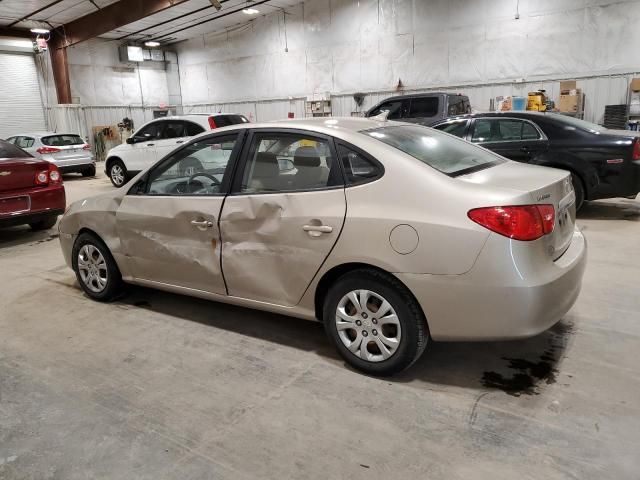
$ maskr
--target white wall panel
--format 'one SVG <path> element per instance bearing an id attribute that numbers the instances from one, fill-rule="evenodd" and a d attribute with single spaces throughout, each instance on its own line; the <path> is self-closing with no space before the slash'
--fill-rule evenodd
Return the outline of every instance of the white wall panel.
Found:
<path id="1" fill-rule="evenodd" d="M 557 79 L 585 77 L 579 83 L 587 94 L 586 118 L 596 120 L 601 118 L 605 102 L 625 101 L 626 78 L 619 75 L 640 71 L 640 60 L 633 46 L 640 44 L 640 1 L 584 0 L 519 0 L 520 20 L 515 19 L 517 0 L 308 0 L 287 10 L 286 25 L 288 52 L 284 52 L 284 24 L 282 11 L 258 18 L 248 26 L 221 34 L 204 35 L 178 45 L 184 103 L 228 102 L 243 99 L 258 101 L 328 92 L 348 98 L 356 91 L 369 92 L 368 105 L 373 104 L 374 92 L 384 92 L 383 97 L 393 92 L 399 80 L 410 90 L 443 89 L 450 87 L 469 94 L 475 108 L 486 109 L 491 96 L 512 94 L 525 94 L 543 84 L 557 101 Z M 514 83 L 524 77 L 527 83 Z M 344 111 L 354 110 L 352 103 Z M 593 76 L 603 76 L 598 82 Z"/>

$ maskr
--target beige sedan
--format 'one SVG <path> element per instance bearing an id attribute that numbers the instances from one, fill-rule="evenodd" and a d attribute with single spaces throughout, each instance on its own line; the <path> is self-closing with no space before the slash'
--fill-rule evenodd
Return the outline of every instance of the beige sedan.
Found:
<path id="1" fill-rule="evenodd" d="M 586 258 L 586 242 L 575 226 L 575 197 L 567 171 L 515 163 L 447 134 L 421 126 L 370 119 L 324 118 L 261 124 L 241 124 L 197 136 L 116 191 L 72 204 L 60 222 L 60 240 L 65 257 L 86 294 L 95 300 L 112 300 L 126 282 L 326 323 L 327 333 L 347 363 L 371 374 L 393 374 L 411 365 L 423 352 L 429 340 L 480 340 L 520 338 L 535 335 L 553 325 L 570 309 L 579 294 Z"/>

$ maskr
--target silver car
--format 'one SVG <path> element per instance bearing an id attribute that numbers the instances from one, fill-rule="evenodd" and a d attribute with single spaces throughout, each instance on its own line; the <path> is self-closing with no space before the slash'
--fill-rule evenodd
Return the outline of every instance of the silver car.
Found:
<path id="1" fill-rule="evenodd" d="M 84 176 L 94 176 L 96 172 L 95 158 L 89 145 L 79 134 L 72 134 L 49 132 L 41 132 L 37 133 L 28 133 L 15 135 L 6 139 L 10 143 L 14 144 L 26 151 L 36 158 L 48 161 L 56 165 L 62 173 L 80 173 Z"/>
<path id="2" fill-rule="evenodd" d="M 127 282 L 321 322 L 346 362 L 370 374 L 389 375 L 408 367 L 421 355 L 429 340 L 484 340 L 521 338 L 536 335 L 553 325 L 570 309 L 578 296 L 586 261 L 586 241 L 575 225 L 575 198 L 569 174 L 561 170 L 516 163 L 450 135 L 422 126 L 369 119 L 319 118 L 261 124 L 240 124 L 199 135 L 130 181 L 124 188 L 72 204 L 59 223 L 62 252 L 86 295 L 100 301 L 112 300 Z"/>

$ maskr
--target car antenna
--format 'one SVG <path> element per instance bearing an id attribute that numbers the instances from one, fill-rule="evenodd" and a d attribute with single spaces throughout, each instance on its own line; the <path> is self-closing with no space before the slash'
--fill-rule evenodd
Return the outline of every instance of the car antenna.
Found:
<path id="1" fill-rule="evenodd" d="M 386 122 L 387 120 L 387 118 L 390 112 L 389 110 L 385 110 L 383 111 L 377 115 L 370 117 L 372 120 L 382 122 Z"/>

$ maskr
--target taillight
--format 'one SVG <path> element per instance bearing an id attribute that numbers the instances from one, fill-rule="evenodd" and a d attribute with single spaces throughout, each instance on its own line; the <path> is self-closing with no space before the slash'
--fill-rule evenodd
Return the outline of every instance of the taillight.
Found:
<path id="1" fill-rule="evenodd" d="M 37 173 L 35 177 L 35 184 L 38 185 L 47 185 L 49 182 L 49 173 L 48 169 L 43 171 L 37 172 Z"/>
<path id="2" fill-rule="evenodd" d="M 470 219 L 494 232 L 516 240 L 527 241 L 535 240 L 553 231 L 555 223 L 555 210 L 553 205 L 545 204 L 541 205 L 532 205 L 510 206 L 477 208 L 467 212 Z"/>
<path id="3" fill-rule="evenodd" d="M 41 147 L 36 150 L 38 154 L 47 154 L 56 153 L 62 151 L 58 148 L 52 147 L 48 147 L 44 146 L 46 147 Z"/>
<path id="4" fill-rule="evenodd" d="M 89 144 L 85 144 L 83 147 L 83 150 L 91 150 L 91 146 Z"/>
<path id="5" fill-rule="evenodd" d="M 636 138 L 634 141 L 632 156 L 632 160 L 637 161 L 635 160 L 640 160 L 640 139 Z"/>
<path id="6" fill-rule="evenodd" d="M 37 172 L 35 178 L 35 184 L 45 186 L 49 184 L 57 184 L 62 183 L 62 178 L 59 170 L 56 165 L 50 164 L 48 169 Z"/>
<path id="7" fill-rule="evenodd" d="M 212 129 L 216 129 L 217 127 L 214 117 L 208 117 L 208 122 L 211 130 Z"/>
<path id="8" fill-rule="evenodd" d="M 62 183 L 62 178 L 59 170 L 57 166 L 53 164 L 50 164 L 48 173 L 51 183 L 55 184 Z"/>

